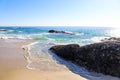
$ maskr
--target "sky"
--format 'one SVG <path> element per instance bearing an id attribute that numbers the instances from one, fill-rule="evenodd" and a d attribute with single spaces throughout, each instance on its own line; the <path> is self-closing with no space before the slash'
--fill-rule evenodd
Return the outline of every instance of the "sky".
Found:
<path id="1" fill-rule="evenodd" d="M 111 27 L 120 27 L 120 0 L 0 0 L 0 26 L 94 26 Z"/>

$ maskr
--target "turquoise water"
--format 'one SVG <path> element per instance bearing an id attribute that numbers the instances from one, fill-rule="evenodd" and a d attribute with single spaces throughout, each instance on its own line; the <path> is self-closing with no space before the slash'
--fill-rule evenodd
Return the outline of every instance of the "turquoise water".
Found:
<path id="1" fill-rule="evenodd" d="M 0 32 L 0 37 L 3 38 L 17 38 L 26 39 L 41 40 L 50 40 L 54 42 L 72 43 L 76 43 L 85 44 L 93 43 L 99 41 L 99 40 L 104 38 L 107 37 L 111 37 L 110 31 L 114 30 L 112 29 L 114 28 L 106 27 L 62 27 L 64 26 L 60 27 L 62 26 L 58 27 L 60 26 L 56 27 L 46 27 L 48 26 L 41 27 L 43 26 L 37 27 L 20 27 L 16 26 L 18 27 L 0 27 L 0 29 L 4 29 L 9 31 Z M 49 29 L 50 30 L 52 29 L 60 31 L 66 31 L 71 32 L 76 34 L 74 35 L 64 34 L 58 33 L 60 34 L 53 33 L 55 34 L 48 33 Z"/>

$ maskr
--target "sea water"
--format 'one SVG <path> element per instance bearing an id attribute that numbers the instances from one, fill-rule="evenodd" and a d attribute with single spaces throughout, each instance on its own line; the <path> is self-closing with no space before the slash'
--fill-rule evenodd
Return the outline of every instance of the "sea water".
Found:
<path id="1" fill-rule="evenodd" d="M 28 46 L 28 53 L 26 54 L 25 55 L 26 58 L 28 63 L 27 68 L 30 69 L 45 71 L 45 70 L 50 71 L 62 71 L 69 70 L 75 73 L 83 76 L 87 78 L 87 79 L 96 80 L 104 80 L 109 79 L 113 80 L 117 80 L 119 79 L 114 77 L 108 76 L 106 76 L 101 74 L 93 73 L 88 71 L 82 67 L 76 65 L 68 61 L 66 61 L 62 59 L 53 53 L 49 51 L 49 48 L 55 45 L 60 44 L 70 44 L 75 43 L 81 45 L 85 45 L 93 43 L 100 42 L 102 39 L 112 37 L 120 37 L 119 31 L 120 31 L 119 29 L 117 29 L 109 27 L 68 27 L 58 26 L 50 27 L 45 26 L 29 27 L 22 27 L 18 26 L 16 27 L 0 27 L 0 38 L 7 39 L 28 39 L 35 40 L 35 42 L 29 45 Z M 50 30 L 65 31 L 70 33 L 74 33 L 75 35 L 66 34 L 60 33 L 51 33 L 47 32 Z"/>
<path id="2" fill-rule="evenodd" d="M 56 27 L 58 26 L 54 27 L 44 27 L 46 26 L 42 27 L 42 26 L 40 27 L 0 27 L 0 30 L 2 29 L 9 30 L 7 31 L 0 31 L 0 37 L 1 38 L 17 38 L 26 39 L 41 40 L 51 40 L 56 42 L 75 43 L 87 44 L 92 43 L 98 41 L 100 41 L 98 40 L 106 37 L 110 37 L 114 35 L 113 33 L 113 35 L 109 33 L 113 30 L 113 28 L 103 27 L 65 27 L 61 26 L 63 27 L 60 26 Z M 50 31 L 51 29 L 59 31 L 66 31 L 75 33 L 75 35 L 63 34 L 52 34 L 48 33 L 49 29 Z"/>

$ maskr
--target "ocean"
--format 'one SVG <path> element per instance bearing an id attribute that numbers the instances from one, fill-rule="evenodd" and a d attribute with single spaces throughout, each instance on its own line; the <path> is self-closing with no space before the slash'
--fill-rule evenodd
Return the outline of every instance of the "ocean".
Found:
<path id="1" fill-rule="evenodd" d="M 78 66 L 68 61 L 64 60 L 57 56 L 53 53 L 49 51 L 49 48 L 57 44 L 74 44 L 72 43 L 78 44 L 81 46 L 98 42 L 100 42 L 102 39 L 112 37 L 120 37 L 119 33 L 120 31 L 119 29 L 108 27 L 80 27 L 56 26 L 43 26 L 23 27 L 17 26 L 11 27 L 7 27 L 1 26 L 0 29 L 0 38 L 3 39 L 19 39 L 23 40 L 25 39 L 29 40 L 34 40 L 35 42 L 29 45 L 27 45 L 28 49 L 28 53 L 25 54 L 25 56 L 27 60 L 28 64 L 26 67 L 29 69 L 45 71 L 45 70 L 56 71 L 68 70 L 72 71 L 72 72 L 83 76 L 89 79 L 90 80 L 107 80 L 105 79 L 114 80 L 118 80 L 118 78 L 113 77 L 87 71 L 85 68 Z M 51 33 L 47 32 L 50 30 L 65 31 L 65 32 L 70 33 L 74 33 L 74 35 L 67 34 L 63 33 Z"/>
<path id="2" fill-rule="evenodd" d="M 0 38 L 13 38 L 26 39 L 41 40 L 50 40 L 54 42 L 58 42 L 73 43 L 78 43 L 82 44 L 82 45 L 96 42 L 103 38 L 107 37 L 111 37 L 115 34 L 110 33 L 113 29 L 114 28 L 106 27 L 59 27 L 61 26 L 55 27 L 44 27 L 40 26 L 42 27 L 0 27 L 0 30 L 4 29 L 9 31 L 0 31 Z M 47 32 L 50 30 L 54 29 L 53 30 L 61 31 L 65 31 L 75 33 L 75 35 L 56 34 L 51 34 Z"/>

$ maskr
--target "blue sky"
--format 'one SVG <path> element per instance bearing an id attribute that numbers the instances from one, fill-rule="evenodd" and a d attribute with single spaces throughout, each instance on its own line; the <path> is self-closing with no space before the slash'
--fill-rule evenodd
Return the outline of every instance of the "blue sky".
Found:
<path id="1" fill-rule="evenodd" d="M 120 27 L 120 0 L 0 0 L 0 26 L 21 26 L 97 26 L 116 27 Z"/>

